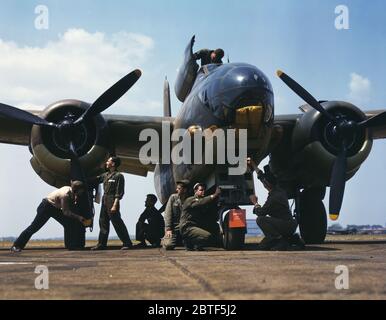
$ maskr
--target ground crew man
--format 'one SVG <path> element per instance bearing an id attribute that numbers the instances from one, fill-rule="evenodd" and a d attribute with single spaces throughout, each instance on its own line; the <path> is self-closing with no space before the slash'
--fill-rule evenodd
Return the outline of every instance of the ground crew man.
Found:
<path id="1" fill-rule="evenodd" d="M 165 219 L 165 236 L 163 240 L 163 247 L 167 250 L 173 250 L 177 246 L 182 244 L 182 240 L 181 235 L 179 231 L 179 225 L 183 204 L 186 198 L 187 188 L 189 184 L 189 180 L 177 181 L 176 193 L 171 195 L 167 203 L 164 215 Z"/>
<path id="2" fill-rule="evenodd" d="M 251 201 L 254 205 L 253 213 L 257 215 L 257 224 L 263 232 L 265 237 L 259 245 L 259 250 L 287 250 L 290 246 L 289 240 L 294 234 L 297 227 L 297 222 L 292 216 L 289 206 L 286 192 L 278 186 L 275 176 L 270 171 L 268 166 L 264 167 L 265 172 L 258 169 L 256 165 L 258 178 L 269 193 L 265 203 L 262 207 L 258 202 L 256 195 L 251 196 Z"/>
<path id="3" fill-rule="evenodd" d="M 110 221 L 111 221 L 116 232 L 123 245 L 121 250 L 127 250 L 131 248 L 132 244 L 126 227 L 121 217 L 120 210 L 120 201 L 124 194 L 124 176 L 117 170 L 121 162 L 119 157 L 110 157 L 106 163 L 107 172 L 96 178 L 96 183 L 103 183 L 104 194 L 103 195 L 99 222 L 100 228 L 99 238 L 97 246 L 93 247 L 92 250 L 101 250 L 106 249 L 110 227 Z"/>
<path id="4" fill-rule="evenodd" d="M 222 64 L 222 59 L 224 56 L 224 51 L 219 48 L 215 50 L 203 49 L 193 54 L 194 59 L 196 60 L 201 59 L 201 66 L 214 63 L 221 64 Z"/>
<path id="5" fill-rule="evenodd" d="M 78 199 L 85 191 L 84 184 L 80 181 L 73 181 L 70 186 L 65 186 L 51 193 L 45 198 L 42 201 L 37 209 L 37 215 L 29 227 L 23 231 L 14 243 L 11 249 L 12 252 L 20 252 L 26 245 L 30 238 L 44 226 L 50 218 L 53 218 L 61 224 L 64 228 L 75 229 L 83 229 L 82 232 L 85 232 L 84 227 L 91 225 L 91 220 L 87 220 L 79 215 L 76 214 L 72 211 L 77 204 Z M 68 247 L 68 249 L 74 249 L 76 248 Z"/>
<path id="6" fill-rule="evenodd" d="M 150 242 L 151 246 L 155 248 L 161 247 L 161 240 L 164 235 L 165 228 L 165 224 L 164 219 L 159 211 L 155 207 L 157 200 L 156 195 L 152 194 L 147 194 L 145 202 L 145 208 L 144 212 L 140 215 L 139 219 L 136 225 L 136 240 L 141 242 L 136 246 L 141 247 L 147 247 L 146 240 Z"/>
<path id="7" fill-rule="evenodd" d="M 208 231 L 207 222 L 215 212 L 212 207 L 213 203 L 218 197 L 221 189 L 217 188 L 214 194 L 205 197 L 205 185 L 201 183 L 197 183 L 194 187 L 195 195 L 186 199 L 183 205 L 183 210 L 181 215 L 179 229 L 187 251 L 195 250 L 202 251 L 204 247 L 216 242 L 218 238 L 218 235 Z"/>

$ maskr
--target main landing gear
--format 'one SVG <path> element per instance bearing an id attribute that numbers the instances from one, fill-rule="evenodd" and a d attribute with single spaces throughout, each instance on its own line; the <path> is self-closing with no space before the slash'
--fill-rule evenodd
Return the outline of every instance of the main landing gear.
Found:
<path id="1" fill-rule="evenodd" d="M 238 208 L 221 208 L 220 211 L 220 218 L 221 232 L 223 243 L 223 247 L 227 250 L 238 250 L 243 248 L 245 241 L 245 235 L 247 231 L 246 225 L 245 214 L 243 217 L 243 212 Z M 233 219 L 236 223 L 231 222 Z M 232 226 L 234 223 L 237 226 Z"/>
<path id="2" fill-rule="evenodd" d="M 302 239 L 308 244 L 320 244 L 324 242 L 327 231 L 327 217 L 324 205 L 322 201 L 325 195 L 325 188 L 313 188 L 309 189 L 306 189 L 299 193 L 296 202 L 296 215 L 299 226 Z"/>

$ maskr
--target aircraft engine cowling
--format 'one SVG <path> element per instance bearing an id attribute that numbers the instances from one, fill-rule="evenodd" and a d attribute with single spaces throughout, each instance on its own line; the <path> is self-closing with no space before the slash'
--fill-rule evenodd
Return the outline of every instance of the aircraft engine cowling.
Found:
<path id="1" fill-rule="evenodd" d="M 33 156 L 30 161 L 35 172 L 47 183 L 56 187 L 61 187 L 68 184 L 70 180 L 70 156 L 68 153 L 68 148 L 57 128 L 38 126 L 34 125 L 31 130 L 30 149 Z M 94 176 L 103 171 L 103 166 L 109 154 L 109 149 L 108 126 L 102 115 L 98 115 L 78 126 L 73 136 L 76 151 L 79 157 L 80 163 L 87 177 Z M 55 103 L 47 107 L 40 116 L 50 122 L 57 123 L 62 123 L 70 117 L 78 117 L 90 106 L 87 103 L 76 100 L 64 100 Z"/>
<path id="2" fill-rule="evenodd" d="M 300 184 L 304 187 L 315 185 L 329 185 L 333 165 L 339 153 L 341 140 L 337 139 L 333 123 L 313 108 L 306 108 L 307 110 L 297 123 L 294 129 L 292 137 L 292 147 L 294 166 L 299 173 L 300 180 Z M 360 166 L 367 158 L 371 150 L 373 141 L 366 129 L 360 129 L 348 135 L 347 140 L 347 161 L 346 180 L 350 179 L 358 170 Z M 343 117 L 348 121 L 352 121 L 358 123 L 366 119 L 365 114 L 358 108 L 350 103 L 338 101 L 322 102 L 322 105 L 327 111 L 339 117 Z"/>

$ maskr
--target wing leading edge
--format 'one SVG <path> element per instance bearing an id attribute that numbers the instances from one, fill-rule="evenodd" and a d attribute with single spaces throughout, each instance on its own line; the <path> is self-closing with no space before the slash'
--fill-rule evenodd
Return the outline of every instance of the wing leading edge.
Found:
<path id="1" fill-rule="evenodd" d="M 164 122 L 173 123 L 174 118 L 168 117 L 133 116 L 115 115 L 106 115 L 104 117 L 108 124 L 109 128 L 110 136 L 116 155 L 120 157 L 122 161 L 120 168 L 121 171 L 131 174 L 142 176 L 146 176 L 148 172 L 154 171 L 155 165 L 153 164 L 145 165 L 140 162 L 139 157 L 140 148 L 147 142 L 139 141 L 139 137 L 142 130 L 147 129 L 152 129 L 156 131 L 161 141 L 162 133 L 162 123 Z"/>
<path id="2" fill-rule="evenodd" d="M 154 171 L 155 165 L 144 165 L 139 160 L 139 151 L 145 142 L 139 141 L 140 132 L 145 129 L 154 129 L 158 134 L 161 139 L 162 127 L 162 122 L 173 123 L 174 118 L 166 117 L 134 116 L 118 115 L 103 115 L 108 124 L 110 135 L 111 151 L 115 150 L 115 154 L 123 160 L 120 168 L 122 172 L 142 176 L 146 176 L 149 171 Z M 0 143 L 28 146 L 30 142 L 30 138 L 32 125 L 0 116 Z M 41 111 L 29 111 L 39 117 Z"/>
<path id="3" fill-rule="evenodd" d="M 371 135 L 373 139 L 382 139 L 386 138 L 386 126 L 379 126 L 371 129 Z M 385 112 L 385 110 L 371 110 L 369 111 L 364 111 L 365 115 L 366 115 L 367 119 L 371 118 L 383 112 Z"/>
<path id="4" fill-rule="evenodd" d="M 303 114 L 291 114 L 289 115 L 276 115 L 275 117 L 274 124 L 283 126 L 285 133 L 284 135 L 291 134 L 292 130 L 295 125 L 297 120 L 301 118 Z M 375 127 L 370 129 L 371 137 L 374 139 L 386 139 L 386 125 L 382 126 Z M 364 111 L 367 119 L 371 118 L 386 111 L 386 110 L 374 110 Z M 307 112 L 307 109 L 300 109 L 304 112 Z"/>
<path id="5" fill-rule="evenodd" d="M 4 117 L 5 116 L 0 115 L 0 143 L 19 145 L 23 145 L 25 146 L 29 145 L 30 141 L 30 136 L 32 125 L 27 123 L 12 119 Z M 33 111 L 27 110 L 35 115 L 39 116 L 41 112 L 37 110 Z"/>

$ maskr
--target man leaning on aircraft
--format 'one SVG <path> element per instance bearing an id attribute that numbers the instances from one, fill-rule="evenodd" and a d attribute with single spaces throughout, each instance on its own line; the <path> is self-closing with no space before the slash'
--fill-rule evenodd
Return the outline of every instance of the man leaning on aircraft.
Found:
<path id="1" fill-rule="evenodd" d="M 194 59 L 197 60 L 201 59 L 201 66 L 202 66 L 213 63 L 220 64 L 222 64 L 222 59 L 224 56 L 224 50 L 219 48 L 215 50 L 203 49 L 202 49 L 193 54 Z"/>
<path id="2" fill-rule="evenodd" d="M 251 201 L 254 205 L 253 213 L 257 215 L 256 223 L 264 233 L 265 237 L 260 243 L 258 249 L 263 250 L 284 251 L 289 249 L 292 243 L 303 249 L 304 247 L 304 243 L 295 232 L 297 227 L 297 222 L 293 217 L 289 207 L 287 193 L 277 185 L 276 177 L 271 173 L 268 166 L 265 167 L 265 172 L 259 169 L 252 159 L 248 159 L 248 165 L 257 171 L 258 178 L 269 193 L 265 203 L 262 207 L 258 202 L 258 198 L 254 195 L 251 196 Z"/>
<path id="3" fill-rule="evenodd" d="M 23 231 L 14 243 L 11 249 L 12 252 L 20 252 L 26 245 L 30 238 L 44 226 L 50 218 L 53 218 L 66 228 L 66 227 L 79 228 L 88 227 L 92 220 L 87 220 L 79 215 L 75 214 L 72 210 L 77 204 L 78 198 L 85 192 L 85 185 L 80 181 L 73 181 L 70 186 L 65 186 L 51 193 L 45 198 L 42 201 L 37 209 L 37 215 L 29 227 Z M 72 250 L 76 248 L 68 248 Z"/>

